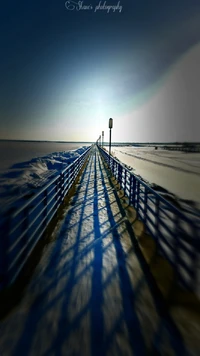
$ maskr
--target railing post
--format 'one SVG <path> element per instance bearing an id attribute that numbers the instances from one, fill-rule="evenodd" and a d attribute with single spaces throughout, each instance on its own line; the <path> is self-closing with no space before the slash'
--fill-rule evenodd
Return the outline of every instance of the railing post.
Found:
<path id="1" fill-rule="evenodd" d="M 48 191 L 46 188 L 45 193 L 45 197 L 44 201 L 45 205 L 45 211 L 44 209 L 45 213 L 45 226 L 47 226 L 47 222 L 48 210 Z"/>
<path id="2" fill-rule="evenodd" d="M 27 207 L 24 211 L 23 213 L 24 217 L 23 230 L 26 231 L 27 229 L 27 232 L 21 240 L 20 245 L 21 243 L 22 248 L 24 245 L 28 240 L 28 236 L 29 220 L 29 208 Z"/>
<path id="3" fill-rule="evenodd" d="M 109 166 L 110 163 L 110 157 L 106 152 L 106 161 Z"/>
<path id="4" fill-rule="evenodd" d="M 135 178 L 133 174 L 130 174 L 130 204 L 134 206 L 135 208 L 135 187 L 136 189 L 135 184 Z"/>
<path id="5" fill-rule="evenodd" d="M 137 200 L 138 212 L 138 216 L 140 216 L 140 219 L 143 220 L 142 216 L 140 212 L 140 193 L 141 195 L 140 190 L 140 181 L 138 181 L 138 191 Z"/>
<path id="6" fill-rule="evenodd" d="M 58 210 L 59 204 L 59 184 L 60 180 L 59 177 L 56 181 L 56 206 Z"/>
<path id="7" fill-rule="evenodd" d="M 124 187 L 124 194 L 126 194 L 127 182 L 127 172 L 125 168 L 124 173 L 124 184 L 125 182 Z"/>
<path id="8" fill-rule="evenodd" d="M 113 172 L 114 178 L 115 176 L 116 162 L 114 160 L 113 163 L 114 161 L 113 166 Z"/>
<path id="9" fill-rule="evenodd" d="M 117 161 L 116 164 L 116 178 L 118 182 L 118 166 L 119 166 Z"/>
<path id="10" fill-rule="evenodd" d="M 9 241 L 10 221 L 10 217 L 7 217 L 4 221 L 1 228 L 0 250 L 0 290 L 4 288 L 8 285 L 9 281 L 8 274 L 8 270 L 9 264 L 8 257 Z"/>
<path id="11" fill-rule="evenodd" d="M 118 164 L 118 179 L 120 186 L 121 189 L 121 165 Z"/>
<path id="12" fill-rule="evenodd" d="M 121 165 L 120 174 L 120 185 L 122 189 L 123 187 L 123 168 Z"/>
<path id="13" fill-rule="evenodd" d="M 140 187 L 140 183 L 138 179 L 137 181 L 137 188 L 136 189 L 137 193 L 136 200 L 136 205 L 138 214 L 139 216 L 139 201 Z"/>
<path id="14" fill-rule="evenodd" d="M 147 189 L 145 185 L 144 190 L 144 222 L 146 226 L 147 220 Z"/>
<path id="15" fill-rule="evenodd" d="M 124 191 L 124 169 L 122 166 L 121 175 L 121 187 Z"/>
<path id="16" fill-rule="evenodd" d="M 159 231 L 159 219 L 158 221 L 159 213 L 159 206 L 160 202 L 158 198 L 156 196 L 155 198 L 155 237 L 156 243 L 158 243 Z"/>
<path id="17" fill-rule="evenodd" d="M 131 193 L 131 188 L 130 184 L 131 176 L 130 178 L 130 173 L 129 171 L 128 178 L 127 189 L 128 195 L 127 193 L 129 201 L 129 205 L 130 205 Z"/>
<path id="18" fill-rule="evenodd" d="M 175 214 L 174 217 L 174 226 L 175 224 L 174 233 L 175 231 L 174 236 L 174 256 L 175 274 L 177 279 L 178 279 L 180 274 L 179 271 L 179 247 L 180 229 L 180 223 L 179 218 L 177 214 Z"/>
<path id="19" fill-rule="evenodd" d="M 198 267 L 198 263 L 200 255 L 200 250 L 199 252 L 200 247 L 199 230 L 197 226 L 195 224 L 192 228 L 192 234 L 195 240 L 195 242 L 198 242 L 198 244 L 199 245 L 195 246 L 197 244 L 193 244 L 193 254 L 192 258 L 193 264 L 191 280 L 192 278 L 192 284 L 193 286 L 197 286 L 197 276 L 199 272 Z M 193 288 L 193 292 L 196 292 L 195 288 Z"/>
<path id="20" fill-rule="evenodd" d="M 60 195 L 61 203 L 64 199 L 65 193 L 66 195 L 68 191 L 69 181 L 69 170 L 68 168 L 64 171 L 66 172 L 61 173 L 60 180 L 60 186 L 61 188 Z"/>

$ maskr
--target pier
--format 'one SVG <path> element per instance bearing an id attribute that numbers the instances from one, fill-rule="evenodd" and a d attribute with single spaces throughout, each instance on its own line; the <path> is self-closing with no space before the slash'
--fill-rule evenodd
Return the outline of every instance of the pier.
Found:
<path id="1" fill-rule="evenodd" d="M 19 231 L 19 241 L 27 241 L 31 236 L 39 236 L 38 241 L 43 238 L 43 233 L 53 217 L 55 223 L 44 247 L 39 261 L 20 301 L 0 322 L 0 355 L 89 355 L 188 355 L 191 350 L 195 356 L 200 349 L 199 337 L 195 333 L 191 336 L 183 327 L 194 325 L 194 330 L 199 325 L 198 312 L 198 300 L 196 287 L 197 279 L 195 271 L 199 249 L 198 235 L 193 236 L 194 249 L 186 246 L 191 232 L 183 236 L 190 260 L 193 258 L 193 265 L 181 262 L 180 254 L 175 253 L 170 261 L 170 252 L 160 242 L 159 230 L 165 237 L 166 216 L 163 217 L 163 211 L 181 227 L 182 215 L 166 201 L 137 179 L 133 180 L 132 175 L 113 158 L 95 144 L 76 164 L 75 174 L 71 166 L 70 171 L 55 180 L 53 194 L 51 185 L 39 193 L 46 197 L 40 216 L 38 204 L 37 214 L 32 210 L 36 203 L 25 206 L 39 219 L 41 227 L 35 235 L 35 225 L 23 221 L 23 227 L 26 226 L 26 237 Z M 18 274 L 12 272 L 13 264 L 4 258 L 2 290 L 12 288 L 12 283 L 17 283 L 17 279 L 26 272 L 27 259 L 18 261 L 13 270 Z M 194 221 L 187 217 L 185 223 L 193 233 L 198 231 L 199 218 L 195 216 Z M 180 293 L 184 294 L 184 287 L 189 289 L 184 300 L 192 300 L 194 310 L 186 309 L 183 299 L 176 299 Z M 170 241 L 177 235 L 168 225 L 166 230 Z M 185 280 L 181 271 L 185 268 L 190 278 Z M 152 213 L 155 217 L 154 221 L 157 229 L 151 229 Z M 34 249 L 34 244 L 26 245 L 30 255 Z M 12 226 L 9 237 L 18 231 Z M 176 312 L 181 308 L 186 320 Z M 179 239 L 175 249 L 180 253 Z M 165 273 L 160 275 L 154 271 L 160 269 Z M 70 195 L 66 201 L 64 197 L 69 191 Z M 41 199 L 42 195 L 37 197 L 37 204 Z M 188 314 L 191 318 L 191 323 L 187 318 Z"/>

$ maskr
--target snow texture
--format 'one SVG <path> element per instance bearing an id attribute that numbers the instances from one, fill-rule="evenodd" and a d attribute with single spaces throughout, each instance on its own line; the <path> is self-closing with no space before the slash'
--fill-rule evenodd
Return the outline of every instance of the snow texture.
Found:
<path id="1" fill-rule="evenodd" d="M 37 191 L 37 189 L 42 187 L 49 182 L 50 179 L 57 175 L 65 168 L 77 158 L 89 147 L 84 146 L 72 151 L 55 152 L 42 157 L 34 158 L 28 161 L 14 164 L 7 170 L 0 174 L 0 213 L 5 212 L 13 207 L 17 204 L 17 200 L 23 201 L 23 199 L 26 199 Z"/>
<path id="2" fill-rule="evenodd" d="M 158 315 L 155 301 L 152 296 L 134 246 L 132 242 L 133 234 L 127 227 L 128 221 L 115 189 L 109 180 L 109 174 L 105 169 L 97 151 L 94 149 L 86 168 L 76 187 L 76 194 L 72 197 L 68 206 L 64 208 L 62 218 L 56 226 L 51 238 L 51 242 L 47 245 L 39 264 L 21 302 L 6 319 L 0 322 L 0 356 L 7 356 L 30 355 L 28 356 L 61 355 L 65 356 L 72 355 L 94 356 L 113 355 L 156 355 L 156 348 L 163 355 L 173 355 L 184 354 L 184 346 L 181 337 L 177 331 Z"/>
<path id="3" fill-rule="evenodd" d="M 154 147 L 112 147 L 112 151 L 113 155 L 126 165 L 133 173 L 140 177 L 149 184 L 152 188 L 157 190 L 157 192 L 172 201 L 183 204 L 188 204 L 200 210 L 200 153 L 191 153 L 167 151 L 159 147 L 156 151 Z"/>

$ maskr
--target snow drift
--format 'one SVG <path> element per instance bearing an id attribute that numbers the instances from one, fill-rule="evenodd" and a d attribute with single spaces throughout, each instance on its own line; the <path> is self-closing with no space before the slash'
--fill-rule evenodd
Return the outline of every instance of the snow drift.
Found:
<path id="1" fill-rule="evenodd" d="M 10 209 L 15 202 L 19 199 L 27 199 L 30 195 L 34 194 L 37 190 L 47 184 L 50 179 L 57 175 L 83 153 L 89 146 L 84 146 L 72 151 L 54 152 L 43 157 L 35 158 L 28 161 L 15 164 L 10 167 L 7 171 L 3 172 L 0 176 L 0 213 L 4 213 Z"/>

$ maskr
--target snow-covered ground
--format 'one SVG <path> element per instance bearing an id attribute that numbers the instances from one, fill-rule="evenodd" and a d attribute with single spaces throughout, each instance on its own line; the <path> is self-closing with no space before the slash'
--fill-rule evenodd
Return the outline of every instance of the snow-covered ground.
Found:
<path id="1" fill-rule="evenodd" d="M 27 143 L 16 143 L 6 151 L 4 153 L 4 160 L 2 164 L 3 166 L 8 165 L 12 158 L 12 163 L 16 162 L 0 173 L 0 213 L 8 210 L 18 199 L 29 195 L 30 193 L 35 192 L 39 188 L 43 186 L 52 178 L 56 175 L 86 150 L 88 146 L 81 146 L 81 144 L 76 144 L 60 145 L 56 146 L 51 144 L 46 146 L 45 143 L 37 143 L 38 147 L 34 144 L 27 145 Z M 65 151 L 52 151 L 53 146 L 54 148 L 65 148 Z M 35 158 L 32 158 L 33 151 L 30 148 L 35 146 Z M 11 153 L 14 147 L 18 148 L 17 153 L 14 152 L 11 158 Z M 52 152 L 44 156 L 44 151 Z M 28 149 L 23 154 L 22 150 L 28 147 Z M 29 160 L 23 161 L 25 157 Z M 6 162 L 7 155 L 8 157 Z M 0 152 L 2 154 L 1 149 Z"/>
<path id="2" fill-rule="evenodd" d="M 78 142 L 70 143 L 72 142 L 48 142 L 34 141 L 36 142 L 30 141 L 8 141 L 0 140 L 0 173 L 1 173 L 8 169 L 14 164 L 26 161 L 30 161 L 32 158 L 45 156 L 55 152 L 60 152 L 74 150 L 80 148 L 83 144 Z M 85 146 L 90 146 L 90 143 L 86 144 L 84 142 L 84 147 Z"/>
<path id="3" fill-rule="evenodd" d="M 113 147 L 112 150 L 113 155 L 126 165 L 132 168 L 133 173 L 139 176 L 146 181 L 151 184 L 153 183 L 161 187 L 174 194 L 178 199 L 190 201 L 194 202 L 200 208 L 200 153 L 188 153 L 173 151 L 169 151 L 158 148 L 156 151 L 154 147 L 129 147 Z"/>
<path id="4" fill-rule="evenodd" d="M 10 356 L 27 355 L 31 356 L 58 355 L 70 356 L 75 355 L 91 356 L 128 355 L 152 355 L 157 354 L 156 350 L 163 355 L 178 355 L 190 350 L 186 355 L 194 355 L 199 345 L 199 328 L 196 321 L 193 325 L 190 319 L 183 323 L 183 329 L 187 325 L 190 330 L 189 338 L 185 339 L 186 348 L 182 340 L 187 334 L 187 330 L 181 334 L 166 313 L 164 318 L 160 317 L 157 297 L 153 299 L 147 280 L 147 272 L 143 271 L 139 262 L 136 250 L 131 239 L 131 230 L 127 229 L 128 221 L 114 187 L 110 182 L 109 177 L 97 152 L 93 151 L 86 169 L 77 184 L 77 194 L 72 197 L 68 205 L 63 208 L 62 218 L 55 227 L 50 240 L 44 250 L 42 258 L 25 293 L 18 306 L 5 319 L 0 321 L 0 355 Z"/>

